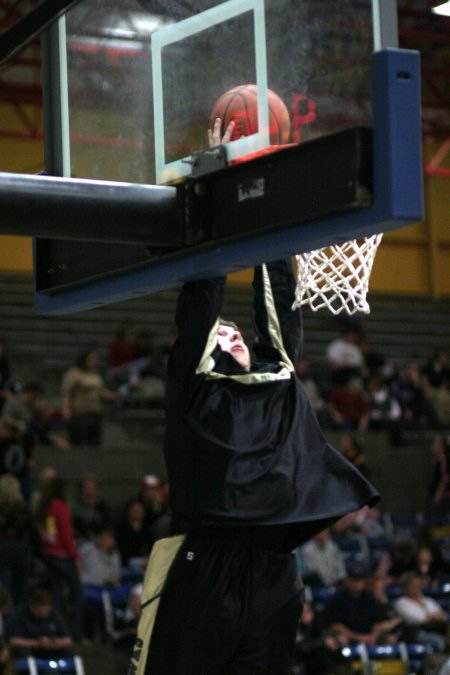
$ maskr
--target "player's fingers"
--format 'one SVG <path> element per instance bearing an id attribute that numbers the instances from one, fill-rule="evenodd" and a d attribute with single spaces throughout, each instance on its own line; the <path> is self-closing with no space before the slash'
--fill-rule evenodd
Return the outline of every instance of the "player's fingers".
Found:
<path id="1" fill-rule="evenodd" d="M 221 118 L 217 117 L 214 123 L 213 129 L 208 132 L 210 146 L 215 146 L 220 144 L 221 142 L 220 129 L 221 131 Z"/>
<path id="2" fill-rule="evenodd" d="M 216 142 L 216 144 L 220 144 L 221 140 L 221 119 L 219 116 L 215 121 L 213 134 L 214 132 L 214 138 Z"/>
<path id="3" fill-rule="evenodd" d="M 228 126 L 225 132 L 224 136 L 222 140 L 222 143 L 227 143 L 230 139 L 232 135 L 234 128 L 235 124 L 234 121 L 231 121 Z"/>

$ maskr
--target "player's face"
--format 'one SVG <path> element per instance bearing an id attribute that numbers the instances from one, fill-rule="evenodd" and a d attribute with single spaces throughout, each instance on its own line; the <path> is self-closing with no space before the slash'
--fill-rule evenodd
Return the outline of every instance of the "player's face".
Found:
<path id="1" fill-rule="evenodd" d="M 237 362 L 246 370 L 250 370 L 250 356 L 248 348 L 245 343 L 241 334 L 238 330 L 230 326 L 220 325 L 218 332 L 218 343 L 223 351 L 230 353 Z"/>

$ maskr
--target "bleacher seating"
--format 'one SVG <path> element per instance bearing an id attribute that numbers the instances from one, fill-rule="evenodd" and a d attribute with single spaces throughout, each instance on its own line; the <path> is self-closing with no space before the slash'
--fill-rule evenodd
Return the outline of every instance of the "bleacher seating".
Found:
<path id="1" fill-rule="evenodd" d="M 360 644 L 342 648 L 342 654 L 351 661 L 354 666 L 360 668 L 364 675 L 402 675 L 412 674 L 420 672 L 427 656 L 432 653 L 432 648 L 419 644 L 410 644 L 401 643 L 393 645 L 379 645 L 377 646 Z"/>
<path id="2" fill-rule="evenodd" d="M 30 657 L 16 659 L 15 664 L 17 675 L 47 675 L 63 673 L 67 675 L 85 675 L 84 665 L 81 657 L 77 656 L 51 659 Z"/>
<path id="3" fill-rule="evenodd" d="M 106 639 L 113 642 L 120 640 L 125 637 L 136 635 L 137 623 L 135 620 L 130 620 L 126 613 L 127 605 L 127 596 L 119 596 L 111 594 L 108 589 L 102 590 L 102 606 L 104 619 L 105 633 Z"/>
<path id="4" fill-rule="evenodd" d="M 47 377 L 58 380 L 62 371 L 72 363 L 82 345 L 94 342 L 98 344 L 101 357 L 105 358 L 106 346 L 120 323 L 124 322 L 149 331 L 154 335 L 156 345 L 163 345 L 172 331 L 177 290 L 173 289 L 80 313 L 58 316 L 37 316 L 33 302 L 33 285 L 30 277 L 4 276 L 0 277 L 0 310 L 2 317 L 2 334 L 7 338 L 18 369 L 25 370 L 30 363 L 36 364 Z M 450 343 L 450 304 L 448 300 L 432 301 L 428 299 L 370 296 L 371 313 L 359 319 L 373 346 L 400 365 L 410 358 L 426 360 L 434 347 Z M 315 372 L 324 373 L 324 355 L 327 344 L 338 335 L 342 323 L 326 311 L 315 313 L 305 307 L 304 312 L 305 334 L 305 355 L 310 361 Z M 250 314 L 251 290 L 248 286 L 228 285 L 224 315 L 232 317 L 243 329 L 247 337 L 252 337 L 251 318 Z M 405 350 L 405 326 L 408 326 L 408 346 Z"/>

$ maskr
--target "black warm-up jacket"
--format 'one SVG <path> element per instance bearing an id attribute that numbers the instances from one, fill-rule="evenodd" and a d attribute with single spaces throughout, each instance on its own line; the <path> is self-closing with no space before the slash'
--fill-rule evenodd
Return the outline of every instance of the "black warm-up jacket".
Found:
<path id="1" fill-rule="evenodd" d="M 203 526 L 227 527 L 252 526 L 284 526 L 288 533 L 283 548 L 291 550 L 347 513 L 377 502 L 379 495 L 373 486 L 324 438 L 306 394 L 294 370 L 302 345 L 301 312 L 292 310 L 295 284 L 290 261 L 284 260 L 256 267 L 254 278 L 254 321 L 256 336 L 251 371 L 247 372 L 217 344 L 217 333 L 226 280 L 222 277 L 185 283 L 179 296 L 176 315 L 178 336 L 169 359 L 167 389 L 167 425 L 165 449 L 175 533 Z"/>

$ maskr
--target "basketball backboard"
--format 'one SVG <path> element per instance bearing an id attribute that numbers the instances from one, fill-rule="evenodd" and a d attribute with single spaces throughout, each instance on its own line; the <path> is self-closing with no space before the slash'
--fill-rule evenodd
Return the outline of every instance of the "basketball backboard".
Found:
<path id="1" fill-rule="evenodd" d="M 212 196 L 203 217 L 215 220 L 209 238 L 183 239 L 170 233 L 177 225 L 169 221 L 166 246 L 151 241 L 152 222 L 149 216 L 149 243 L 69 242 L 52 238 L 36 239 L 35 254 L 38 310 L 63 313 L 173 286 L 188 278 L 235 270 L 263 260 L 407 224 L 422 217 L 419 75 L 418 54 L 397 50 L 395 1 L 385 0 L 213 0 L 79 0 L 59 22 L 57 46 L 47 50 L 47 66 L 57 66 L 60 108 L 47 109 L 48 163 L 51 173 L 77 179 L 166 186 L 181 210 L 193 207 L 176 185 L 188 184 L 194 196 L 205 189 Z M 207 177 L 201 184 L 189 182 L 195 156 L 208 148 L 207 131 L 215 101 L 235 86 L 252 84 L 257 90 L 257 124 L 250 135 L 227 143 L 227 162 L 263 153 L 255 162 L 256 175 L 239 165 L 218 172 L 219 187 Z M 271 204 L 281 204 L 300 191 L 316 205 L 302 213 L 302 199 L 296 194 L 298 218 L 281 216 L 275 208 L 273 229 L 266 221 L 260 232 L 257 223 L 264 220 L 269 182 L 274 170 L 281 178 Z M 271 112 L 268 100 L 270 90 L 276 93 L 288 108 L 291 124 L 288 148 L 274 146 L 270 139 Z M 333 210 L 326 197 L 333 190 L 340 192 L 338 180 L 355 181 L 353 193 Z M 348 136 L 353 146 L 347 159 L 339 148 L 348 141 L 339 134 L 359 128 L 373 130 L 373 136 Z M 348 176 L 348 168 L 367 140 L 367 154 Z M 217 212 L 229 205 L 236 191 L 239 209 L 217 218 Z M 304 155 L 297 166 L 295 146 L 313 148 L 313 156 Z"/>
<path id="2" fill-rule="evenodd" d="M 214 103 L 223 93 L 238 85 L 257 84 L 261 126 L 252 137 L 231 142 L 229 149 L 231 158 L 268 145 L 268 126 L 267 89 L 271 89 L 283 99 L 290 111 L 292 124 L 291 141 L 298 142 L 356 125 L 370 125 L 372 117 L 371 58 L 375 40 L 372 1 L 368 0 L 343 0 L 338 6 L 331 0 L 197 0 L 160 2 L 149 0 L 82 0 L 67 16 L 67 43 L 71 168 L 72 176 L 162 184 L 188 174 L 191 167 L 187 161 L 192 153 L 207 147 L 207 130 Z"/>

